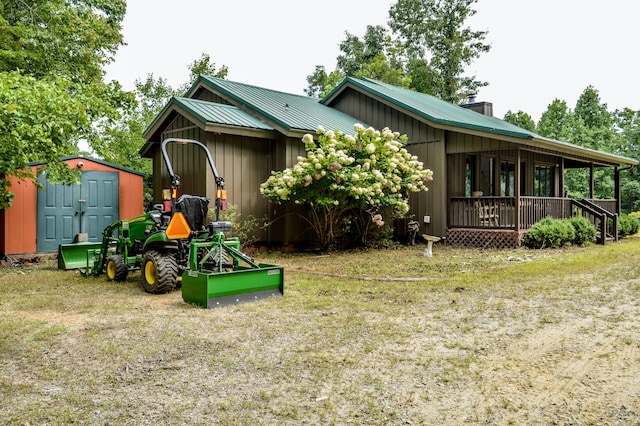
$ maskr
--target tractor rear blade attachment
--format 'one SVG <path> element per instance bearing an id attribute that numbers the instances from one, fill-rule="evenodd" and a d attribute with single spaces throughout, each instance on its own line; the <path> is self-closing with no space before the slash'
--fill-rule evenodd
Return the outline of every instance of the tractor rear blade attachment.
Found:
<path id="1" fill-rule="evenodd" d="M 185 271 L 182 276 L 182 297 L 185 302 L 208 308 L 214 308 L 264 299 L 274 296 L 282 296 L 284 292 L 284 272 L 283 267 L 269 264 L 259 264 L 257 268 L 242 268 L 228 272 L 212 272 L 192 270 Z"/>
<path id="2" fill-rule="evenodd" d="M 98 242 L 79 242 L 81 243 L 64 244 L 58 245 L 58 269 L 68 270 L 71 269 L 87 269 L 93 267 L 93 262 L 89 260 L 90 249 L 93 251 L 101 249 L 102 243 Z"/>

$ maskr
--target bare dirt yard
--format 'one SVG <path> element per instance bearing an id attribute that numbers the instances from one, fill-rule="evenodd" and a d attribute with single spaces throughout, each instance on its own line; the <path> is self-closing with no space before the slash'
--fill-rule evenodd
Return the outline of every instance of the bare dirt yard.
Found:
<path id="1" fill-rule="evenodd" d="M 138 273 L 132 273 L 125 284 L 108 283 L 104 277 L 84 277 L 75 271 L 58 271 L 54 262 L 0 267 L 0 424 L 156 424 L 321 425 L 334 424 L 399 425 L 403 424 L 640 425 L 640 238 L 631 238 L 618 243 L 560 250 L 474 250 L 435 245 L 433 258 L 423 257 L 423 245 L 393 250 L 319 254 L 255 253 L 257 260 L 285 266 L 285 297 L 213 310 L 202 309 L 183 303 L 180 292 L 154 296 L 142 292 Z"/>

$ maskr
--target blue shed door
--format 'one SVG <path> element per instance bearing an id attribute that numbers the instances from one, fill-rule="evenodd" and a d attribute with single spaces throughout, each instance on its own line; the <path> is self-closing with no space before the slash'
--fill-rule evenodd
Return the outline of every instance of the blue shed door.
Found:
<path id="1" fill-rule="evenodd" d="M 119 219 L 118 172 L 87 171 L 82 173 L 80 185 L 67 186 L 60 184 L 52 184 L 47 180 L 45 175 L 38 176 L 38 181 L 44 185 L 44 190 L 39 190 L 37 198 L 38 211 L 37 236 L 37 252 L 55 252 L 60 244 L 72 243 L 78 233 L 87 233 L 89 241 L 97 242 L 102 240 L 102 232 L 105 227 Z"/>

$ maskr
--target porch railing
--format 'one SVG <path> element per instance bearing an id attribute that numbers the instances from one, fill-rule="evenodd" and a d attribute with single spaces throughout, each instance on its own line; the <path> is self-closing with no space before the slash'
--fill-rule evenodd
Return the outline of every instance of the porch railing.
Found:
<path id="1" fill-rule="evenodd" d="M 568 218 L 580 214 L 570 198 L 543 197 L 521 196 L 520 200 L 519 215 L 516 215 L 516 197 L 488 197 L 454 197 L 450 198 L 449 219 L 449 228 L 476 228 L 520 230 L 529 229 L 533 224 L 546 217 L 561 218 Z M 588 200 L 592 203 L 609 212 L 615 213 L 617 208 L 617 200 Z M 516 216 L 520 225 L 516 227 Z"/>

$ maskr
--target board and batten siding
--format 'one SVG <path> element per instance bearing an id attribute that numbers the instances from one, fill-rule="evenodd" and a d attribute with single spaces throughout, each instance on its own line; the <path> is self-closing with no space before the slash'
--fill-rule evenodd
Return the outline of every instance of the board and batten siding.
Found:
<path id="1" fill-rule="evenodd" d="M 307 217 L 306 207 L 290 203 L 283 205 L 277 205 L 270 202 L 271 235 L 276 236 L 269 241 L 276 243 L 288 244 L 294 242 L 306 242 L 314 240 L 315 236 L 311 231 L 309 224 L 301 217 Z M 306 157 L 306 152 L 301 138 L 281 136 L 283 137 L 274 144 L 274 153 L 270 171 L 281 171 L 294 165 L 298 162 L 298 156 Z"/>
<path id="2" fill-rule="evenodd" d="M 349 89 L 332 102 L 331 106 L 359 120 L 362 124 L 379 129 L 387 127 L 391 130 L 407 135 L 408 139 L 407 149 L 412 155 L 416 155 L 423 163 L 425 168 L 431 169 L 434 174 L 434 180 L 428 184 L 429 191 L 410 195 L 410 209 L 409 214 L 421 224 L 420 232 L 432 235 L 446 237 L 447 201 L 446 182 L 447 168 L 445 148 L 445 134 L 443 130 L 434 128 L 418 118 L 407 114 L 394 105 L 388 104 L 359 92 Z M 397 229 L 400 236 L 405 233 L 406 229 Z M 430 223 L 424 223 L 424 216 L 429 216 Z"/>
<path id="3" fill-rule="evenodd" d="M 216 103 L 220 104 L 231 105 L 227 100 L 205 88 L 199 88 L 196 92 L 192 98 L 204 101 Z"/>
<path id="4" fill-rule="evenodd" d="M 210 152 L 219 176 L 224 179 L 228 197 L 228 203 L 236 206 L 236 213 L 240 216 L 240 220 L 247 220 L 252 216 L 259 220 L 268 217 L 269 211 L 268 201 L 259 194 L 259 185 L 267 179 L 271 171 L 270 164 L 272 140 L 238 135 L 209 133 L 199 128 L 182 116 L 177 116 L 163 132 L 163 139 L 172 138 L 182 138 L 196 140 L 206 145 Z M 216 197 L 216 186 L 214 176 L 207 163 L 206 157 L 200 148 L 194 145 L 168 144 L 167 149 L 175 174 L 181 177 L 180 194 L 185 194 L 205 196 L 211 200 L 210 209 L 215 207 L 213 201 Z M 161 156 L 159 145 L 154 154 L 153 186 L 154 190 L 154 202 L 161 200 L 163 188 L 171 188 L 167 169 Z M 266 231 L 260 231 L 257 236 L 261 240 L 266 240 L 267 236 Z"/>

